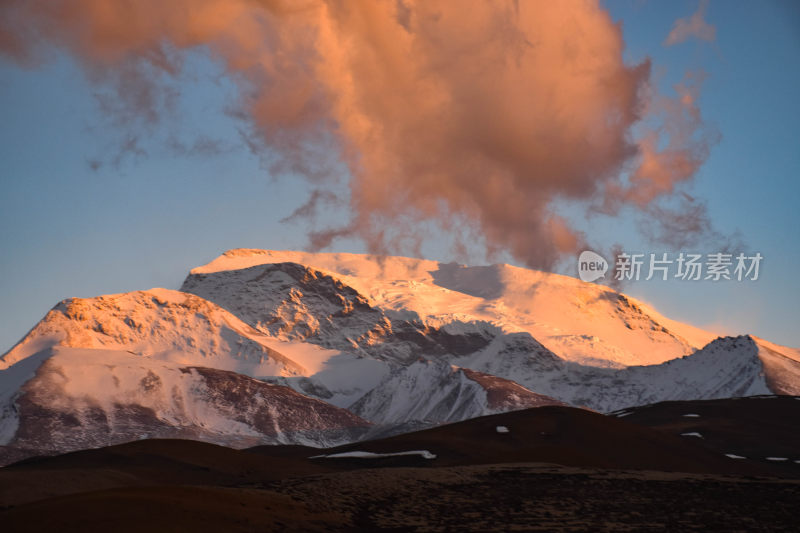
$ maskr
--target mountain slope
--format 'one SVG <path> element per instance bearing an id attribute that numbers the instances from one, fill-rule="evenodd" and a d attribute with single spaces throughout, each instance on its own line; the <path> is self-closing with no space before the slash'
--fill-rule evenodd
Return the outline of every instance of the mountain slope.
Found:
<path id="1" fill-rule="evenodd" d="M 226 309 L 263 333 L 287 340 L 302 340 L 333 349 L 350 351 L 397 363 L 411 362 L 421 355 L 458 355 L 471 353 L 487 345 L 500 329 L 480 321 L 462 322 L 441 327 L 424 323 L 415 312 L 386 310 L 371 305 L 362 294 L 333 275 L 300 264 L 288 262 L 262 265 L 231 271 L 190 274 L 181 287 L 182 291 L 195 294 Z"/>
<path id="2" fill-rule="evenodd" d="M 305 372 L 304 368 L 271 348 L 266 337 L 217 305 L 190 294 L 163 289 L 148 290 L 83 299 L 73 298 L 60 302 L 14 347 L 0 358 L 0 370 L 42 350 L 54 346 L 123 350 L 147 357 L 183 364 L 193 364 L 231 370 L 254 375 L 298 375 Z"/>
<path id="3" fill-rule="evenodd" d="M 571 404 L 603 411 L 673 399 L 696 399 L 767 393 L 793 394 L 800 386 L 797 352 L 747 337 L 713 340 L 713 335 L 662 317 L 639 302 L 607 288 L 560 276 L 500 265 L 485 267 L 463 267 L 407 258 L 249 250 L 231 250 L 205 266 L 194 269 L 181 288 L 200 294 L 233 312 L 258 329 L 286 323 L 281 314 L 290 307 L 303 324 L 315 323 L 305 341 L 357 352 L 407 366 L 422 357 L 514 381 L 527 389 Z M 292 336 L 292 329 L 273 332 Z M 305 267 L 285 260 L 306 261 Z M 416 329 L 416 337 L 406 334 L 409 329 Z M 281 285 L 278 298 L 272 288 Z"/>
<path id="4" fill-rule="evenodd" d="M 721 338 L 662 317 L 640 302 L 612 290 L 566 277 L 501 265 L 470 267 L 406 258 L 233 249 L 205 266 L 193 269 L 179 291 L 160 289 L 62 301 L 13 348 L 0 358 L 0 445 L 11 442 L 15 451 L 33 447 L 51 451 L 106 444 L 145 435 L 184 436 L 239 446 L 254 442 L 290 442 L 323 445 L 361 436 L 368 437 L 494 413 L 561 402 L 604 412 L 654 402 L 768 394 L 800 394 L 800 352 L 747 336 Z"/>
<path id="5" fill-rule="evenodd" d="M 348 406 L 376 388 L 392 369 L 401 370 L 396 360 L 392 365 L 380 358 L 317 347 L 277 331 L 258 331 L 221 307 L 189 293 L 156 289 L 85 299 L 70 299 L 60 303 L 14 348 L 0 359 L 7 368 L 0 375 L 0 444 L 11 443 L 11 451 L 29 448 L 44 452 L 61 451 L 115 443 L 147 436 L 185 437 L 238 446 L 262 442 L 290 442 L 323 445 L 355 438 L 364 432 L 352 432 L 343 410 L 325 415 L 331 420 L 320 421 L 316 411 Z M 515 396 L 505 397 L 489 408 L 486 390 L 476 382 L 467 380 L 474 407 L 457 418 L 419 418 L 428 424 L 534 405 Z M 280 399 L 301 402 L 292 415 L 313 425 L 296 427 L 280 416 L 264 417 L 263 410 L 274 411 Z M 384 434 L 414 418 L 413 413 L 395 418 L 375 414 Z M 346 287 L 336 283 L 328 295 L 337 303 Z M 296 265 L 284 265 L 287 271 L 307 276 L 309 271 Z M 231 390 L 249 389 L 256 396 L 238 397 Z M 539 397 L 515 384 L 524 399 Z M 385 383 L 380 388 L 385 393 L 403 395 Z M 350 318 L 329 307 L 325 309 L 336 318 Z M 435 344 L 423 332 L 416 335 L 430 346 Z M 286 318 L 279 321 L 285 332 L 292 323 Z M 369 425 L 355 415 L 357 429 Z M 310 271 L 315 280 L 331 281 Z M 261 400 L 265 395 L 273 400 L 264 404 Z M 402 339 L 406 346 L 418 346 Z M 258 382 L 246 376 L 263 378 Z"/>
<path id="6" fill-rule="evenodd" d="M 478 267 L 399 257 L 381 257 L 353 254 L 236 249 L 226 252 L 212 262 L 192 270 L 183 290 L 207 296 L 212 291 L 221 291 L 214 287 L 237 271 L 270 264 L 297 263 L 331 275 L 360 294 L 371 306 L 409 318 L 418 319 L 428 326 L 437 327 L 453 322 L 469 323 L 484 322 L 493 324 L 507 332 L 526 332 L 562 358 L 570 361 L 607 366 L 654 364 L 689 354 L 713 340 L 714 334 L 665 318 L 645 304 L 601 285 L 585 283 L 574 278 L 500 264 Z"/>
<path id="7" fill-rule="evenodd" d="M 399 368 L 388 376 L 376 387 L 363 396 L 348 409 L 354 413 L 376 423 L 401 423 L 415 421 L 438 423 L 454 422 L 485 415 L 547 405 L 565 405 L 557 400 L 533 392 L 512 381 L 453 366 L 441 361 L 420 360 L 410 365 Z"/>
<path id="8" fill-rule="evenodd" d="M 766 394 L 800 394 L 800 362 L 792 359 L 758 344 L 751 336 L 718 338 L 693 354 L 657 365 L 633 366 L 620 369 L 600 368 L 556 361 L 545 365 L 526 348 L 524 341 L 512 349 L 503 344 L 501 349 L 494 346 L 469 358 L 461 359 L 458 364 L 486 373 L 513 379 L 528 389 L 557 398 L 572 405 L 586 406 L 604 412 L 612 411 L 626 407 L 668 400 L 706 399 Z"/>
<path id="9" fill-rule="evenodd" d="M 350 441 L 366 430 L 370 424 L 347 411 L 302 395 L 287 387 L 273 385 L 228 371 L 183 365 L 112 350 L 53 347 L 33 356 L 40 364 L 2 408 L 3 444 L 16 448 L 36 449 L 41 453 L 61 452 L 106 445 L 144 438 L 187 438 L 240 447 L 271 443 L 295 443 L 325 445 Z"/>

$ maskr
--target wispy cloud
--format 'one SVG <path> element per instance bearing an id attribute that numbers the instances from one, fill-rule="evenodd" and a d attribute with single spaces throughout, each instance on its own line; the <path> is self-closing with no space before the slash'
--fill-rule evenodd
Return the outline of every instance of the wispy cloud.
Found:
<path id="1" fill-rule="evenodd" d="M 716 28 L 712 25 L 708 24 L 704 19 L 708 4 L 708 0 L 701 0 L 699 5 L 697 11 L 688 18 L 682 18 L 677 20 L 674 24 L 669 34 L 664 42 L 664 46 L 670 46 L 684 42 L 692 38 L 710 42 L 715 40 L 716 36 Z"/>
<path id="2" fill-rule="evenodd" d="M 315 194 L 289 218 L 313 218 L 319 205 L 330 205 L 344 166 L 349 180 L 349 220 L 340 227 L 309 229 L 312 245 L 323 248 L 339 238 L 360 237 L 373 252 L 398 251 L 403 242 L 418 246 L 424 225 L 431 223 L 467 239 L 479 235 L 489 252 L 505 251 L 527 265 L 544 268 L 584 247 L 586 237 L 556 212 L 558 202 L 601 204 L 612 215 L 625 206 L 643 213 L 690 181 L 708 153 L 694 87 L 680 85 L 672 98 L 655 93 L 649 60 L 632 66 L 623 61 L 623 32 L 598 2 L 433 2 L 429 0 L 374 1 L 190 0 L 111 2 L 104 0 L 6 0 L 0 3 L 0 52 L 22 62 L 31 61 L 43 47 L 56 47 L 76 57 L 104 96 L 99 101 L 122 131 L 134 119 L 150 124 L 168 120 L 177 94 L 174 83 L 188 51 L 210 53 L 240 90 L 235 106 L 251 150 L 269 153 L 269 171 L 294 179 L 300 175 L 310 181 Z M 703 22 L 704 3 L 696 15 L 677 23 L 670 44 L 694 35 L 713 39 L 713 28 Z M 173 150 L 213 154 L 220 146 L 203 142 L 192 145 L 177 144 Z M 143 154 L 134 141 L 125 153 Z M 702 222 L 680 230 L 706 229 Z"/>

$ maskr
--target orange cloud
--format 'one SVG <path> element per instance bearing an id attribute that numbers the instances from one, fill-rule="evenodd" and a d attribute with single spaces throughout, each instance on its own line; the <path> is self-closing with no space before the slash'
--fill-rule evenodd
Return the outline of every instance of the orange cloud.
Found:
<path id="1" fill-rule="evenodd" d="M 529 266 L 544 267 L 584 246 L 585 237 L 554 211 L 555 201 L 601 202 L 608 213 L 627 205 L 644 210 L 691 178 L 705 158 L 706 146 L 694 136 L 701 124 L 694 89 L 680 86 L 676 100 L 653 95 L 649 63 L 625 65 L 621 30 L 595 0 L 545 2 L 320 0 L 303 2 L 274 0 L 7 0 L 0 5 L 0 50 L 21 62 L 32 62 L 48 45 L 67 50 L 81 61 L 90 77 L 120 98 L 108 112 L 155 121 L 170 102 L 155 80 L 178 74 L 184 51 L 203 50 L 220 63 L 241 88 L 240 115 L 251 123 L 256 143 L 271 150 L 274 173 L 301 173 L 314 182 L 315 194 L 296 216 L 312 214 L 318 201 L 332 201 L 323 191 L 343 161 L 349 170 L 351 221 L 343 227 L 312 231 L 311 244 L 322 248 L 344 235 L 362 237 L 374 252 L 392 251 L 423 222 L 432 221 L 457 234 L 482 237 L 489 251 L 506 251 Z M 661 115 L 664 126 L 634 139 L 632 127 L 651 115 Z"/>
<path id="2" fill-rule="evenodd" d="M 697 11 L 687 19 L 686 18 L 678 19 L 675 23 L 664 43 L 665 46 L 669 46 L 682 43 L 693 37 L 705 41 L 714 41 L 716 37 L 716 29 L 713 25 L 709 25 L 704 19 L 705 14 L 708 4 L 708 0 L 701 0 Z"/>

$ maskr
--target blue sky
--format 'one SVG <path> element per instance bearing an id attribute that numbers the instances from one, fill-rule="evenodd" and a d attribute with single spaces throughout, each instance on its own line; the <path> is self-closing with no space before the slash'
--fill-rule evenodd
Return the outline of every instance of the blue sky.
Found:
<path id="1" fill-rule="evenodd" d="M 274 180 L 241 140 L 238 123 L 222 112 L 233 88 L 219 78 L 219 68 L 198 53 L 189 60 L 192 80 L 183 82 L 175 123 L 159 126 L 142 145 L 147 155 L 127 156 L 116 165 L 109 164 L 117 130 L 98 109 L 93 87 L 72 59 L 54 52 L 48 61 L 26 70 L 0 59 L 0 247 L 0 352 L 10 347 L 59 300 L 156 287 L 177 288 L 190 268 L 206 262 L 225 250 L 238 247 L 296 249 L 307 244 L 304 226 L 279 222 L 304 201 L 310 189 L 301 178 Z M 725 333 L 752 333 L 782 344 L 800 346 L 799 213 L 800 185 L 800 103 L 800 10 L 791 2 L 711 1 L 705 19 L 717 29 L 714 43 L 694 39 L 668 48 L 662 45 L 675 20 L 697 11 L 698 2 L 644 2 L 635 0 L 603 3 L 624 28 L 626 61 L 635 62 L 651 57 L 659 84 L 665 92 L 689 70 L 702 69 L 708 75 L 701 92 L 700 108 L 707 123 L 714 125 L 721 136 L 698 175 L 692 193 L 706 200 L 714 224 L 725 233 L 739 231 L 749 250 L 765 256 L 758 282 L 633 282 L 623 290 L 652 304 L 666 315 Z M 612 219 L 594 219 L 583 224 L 599 242 L 622 242 L 627 249 L 651 250 L 636 232 L 634 217 L 625 215 Z M 221 153 L 210 155 L 178 154 L 163 145 L 173 135 L 189 143 L 199 135 L 221 140 Z M 422 247 L 427 258 L 449 260 L 449 254 L 433 238 Z M 332 251 L 364 252 L 364 245 L 354 240 L 338 241 Z M 107 163 L 94 171 L 89 162 L 99 158 Z"/>

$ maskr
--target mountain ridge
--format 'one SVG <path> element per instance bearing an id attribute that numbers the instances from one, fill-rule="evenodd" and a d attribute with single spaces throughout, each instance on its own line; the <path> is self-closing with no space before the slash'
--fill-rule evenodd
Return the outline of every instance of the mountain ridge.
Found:
<path id="1" fill-rule="evenodd" d="M 91 427 L 99 436 L 84 441 L 99 445 L 110 420 L 127 416 L 115 406 L 135 405 L 156 414 L 139 417 L 166 434 L 183 427 L 187 434 L 225 444 L 268 442 L 326 445 L 370 435 L 383 435 L 506 411 L 546 405 L 571 405 L 603 412 L 659 401 L 703 399 L 760 394 L 800 394 L 800 352 L 749 336 L 713 338 L 712 334 L 665 318 L 638 301 L 610 289 L 567 277 L 501 265 L 474 267 L 408 258 L 236 249 L 190 271 L 180 290 L 157 289 L 61 301 L 16 345 L 0 359 L 0 446 L 15 440 L 12 428 L 21 403 L 49 376 L 51 389 L 58 390 L 50 367 L 66 360 L 61 382 L 73 381 L 88 371 L 100 381 L 86 386 L 79 403 L 74 394 L 51 395 L 36 404 L 62 425 L 61 434 L 69 427 Z M 258 383 L 297 394 L 308 419 L 315 419 L 317 401 L 362 418 L 374 425 L 355 434 L 333 424 L 327 435 L 284 431 L 288 436 L 276 437 L 251 420 L 242 422 L 223 399 L 234 388 L 260 387 Z M 182 408 L 147 394 L 147 381 L 184 383 L 191 376 L 192 386 L 180 385 Z M 206 409 L 210 402 L 224 429 L 211 434 L 186 409 Z M 104 384 L 122 368 L 135 377 L 126 392 L 104 393 Z M 248 441 L 240 424 L 256 429 Z M 20 447 L 30 448 L 33 440 L 17 439 Z M 347 415 L 332 416 L 344 424 Z M 104 397 L 105 408 L 94 407 Z M 130 399 L 135 388 L 138 405 Z M 102 360 L 122 361 L 115 366 Z"/>

